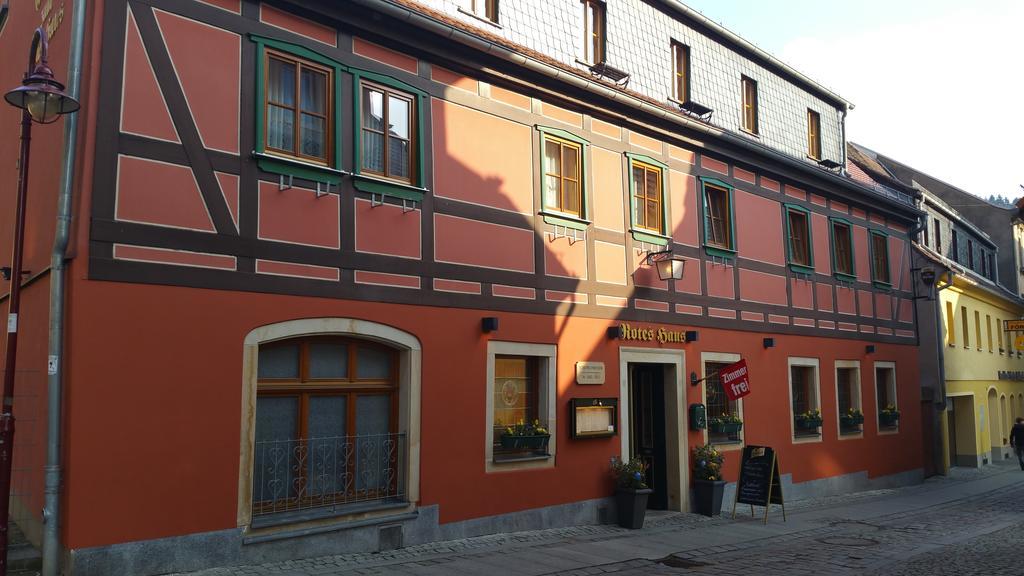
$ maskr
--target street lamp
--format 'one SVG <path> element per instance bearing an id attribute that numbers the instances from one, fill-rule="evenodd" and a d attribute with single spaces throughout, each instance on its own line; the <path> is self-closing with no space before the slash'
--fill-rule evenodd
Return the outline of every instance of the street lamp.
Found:
<path id="1" fill-rule="evenodd" d="M 14 381 L 18 335 L 25 215 L 29 169 L 31 132 L 32 121 L 44 124 L 53 123 L 61 115 L 76 112 L 81 105 L 64 91 L 64 85 L 55 80 L 47 58 L 48 47 L 46 31 L 40 26 L 35 32 L 32 40 L 27 70 L 20 86 L 6 93 L 4 97 L 8 103 L 23 110 L 21 122 L 21 141 L 14 240 L 5 356 L 5 369 L 3 377 L 3 403 L 0 415 L 0 576 L 6 576 L 8 539 L 9 499 L 14 434 L 15 430 L 13 411 Z"/>
<path id="2" fill-rule="evenodd" d="M 658 252 L 652 252 L 647 255 L 646 260 L 647 265 L 655 265 L 660 280 L 680 280 L 683 276 L 684 268 L 686 260 L 679 256 L 673 254 L 671 249 Z"/>

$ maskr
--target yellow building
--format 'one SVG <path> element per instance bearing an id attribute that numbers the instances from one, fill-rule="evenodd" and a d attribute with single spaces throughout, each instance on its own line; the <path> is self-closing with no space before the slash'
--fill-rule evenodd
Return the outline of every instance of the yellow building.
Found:
<path id="1" fill-rule="evenodd" d="M 1011 453 L 1008 443 L 1009 431 L 1016 417 L 1024 415 L 1024 332 L 1004 331 L 1005 321 L 1019 319 L 1024 315 L 1024 302 L 990 281 L 968 273 L 955 276 L 953 283 L 939 292 L 945 335 L 944 365 L 946 388 L 946 417 L 942 425 L 943 444 L 946 448 L 943 469 L 953 466 L 979 466 L 1010 457 Z"/>

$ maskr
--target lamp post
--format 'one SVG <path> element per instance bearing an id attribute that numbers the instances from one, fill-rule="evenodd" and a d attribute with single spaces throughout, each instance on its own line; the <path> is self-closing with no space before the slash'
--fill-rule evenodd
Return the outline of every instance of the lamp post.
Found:
<path id="1" fill-rule="evenodd" d="M 29 170 L 31 131 L 33 121 L 43 124 L 55 122 L 61 115 L 76 112 L 80 106 L 78 102 L 64 92 L 64 86 L 55 80 L 47 61 L 48 42 L 45 30 L 40 27 L 35 32 L 32 40 L 27 70 L 20 86 L 6 93 L 4 97 L 7 102 L 22 110 L 21 129 L 21 141 L 14 238 L 9 306 L 6 328 L 7 334 L 3 383 L 3 402 L 0 414 L 0 576 L 6 576 L 7 570 L 9 499 L 15 426 L 13 407 L 22 268 L 25 215 Z"/>

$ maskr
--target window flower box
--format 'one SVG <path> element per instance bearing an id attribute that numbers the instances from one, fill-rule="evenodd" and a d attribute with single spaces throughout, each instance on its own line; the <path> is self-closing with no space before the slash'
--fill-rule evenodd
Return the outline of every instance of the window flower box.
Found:
<path id="1" fill-rule="evenodd" d="M 864 423 L 864 416 L 859 410 L 851 409 L 848 412 L 841 414 L 839 419 L 841 427 L 845 429 L 858 429 Z"/>
<path id="2" fill-rule="evenodd" d="M 518 435 L 505 433 L 500 439 L 502 448 L 509 450 L 526 450 L 541 451 L 546 450 L 550 439 L 550 434 Z"/>
<path id="3" fill-rule="evenodd" d="M 809 410 L 809 411 L 796 415 L 794 418 L 795 428 L 802 430 L 815 430 L 822 426 L 823 421 L 819 411 L 817 410 Z"/>
<path id="4" fill-rule="evenodd" d="M 895 427 L 898 425 L 900 414 L 896 408 L 890 405 L 879 412 L 879 422 L 880 426 L 890 428 Z"/>
<path id="5" fill-rule="evenodd" d="M 713 433 L 722 433 L 732 435 L 738 434 L 743 425 L 742 419 L 737 414 L 728 414 L 721 416 L 715 417 L 708 420 L 709 431 Z"/>

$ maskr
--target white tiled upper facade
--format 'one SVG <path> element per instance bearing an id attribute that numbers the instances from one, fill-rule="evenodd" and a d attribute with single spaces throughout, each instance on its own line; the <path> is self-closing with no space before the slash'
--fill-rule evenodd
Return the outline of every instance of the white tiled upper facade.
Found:
<path id="1" fill-rule="evenodd" d="M 667 103 L 672 93 L 672 74 L 671 43 L 674 39 L 690 48 L 691 100 L 713 109 L 711 124 L 741 134 L 741 75 L 754 79 L 758 87 L 758 140 L 763 144 L 797 158 L 807 158 L 807 109 L 820 113 L 822 158 L 842 162 L 842 108 L 838 103 L 826 101 L 792 81 L 684 23 L 683 16 L 657 0 L 606 0 L 607 34 L 606 60 L 608 64 L 630 74 L 629 89 Z M 469 14 L 471 0 L 418 0 L 423 4 L 584 71 L 587 67 L 576 60 L 582 55 L 584 16 L 581 0 L 500 0 L 498 26 L 492 26 Z"/>

